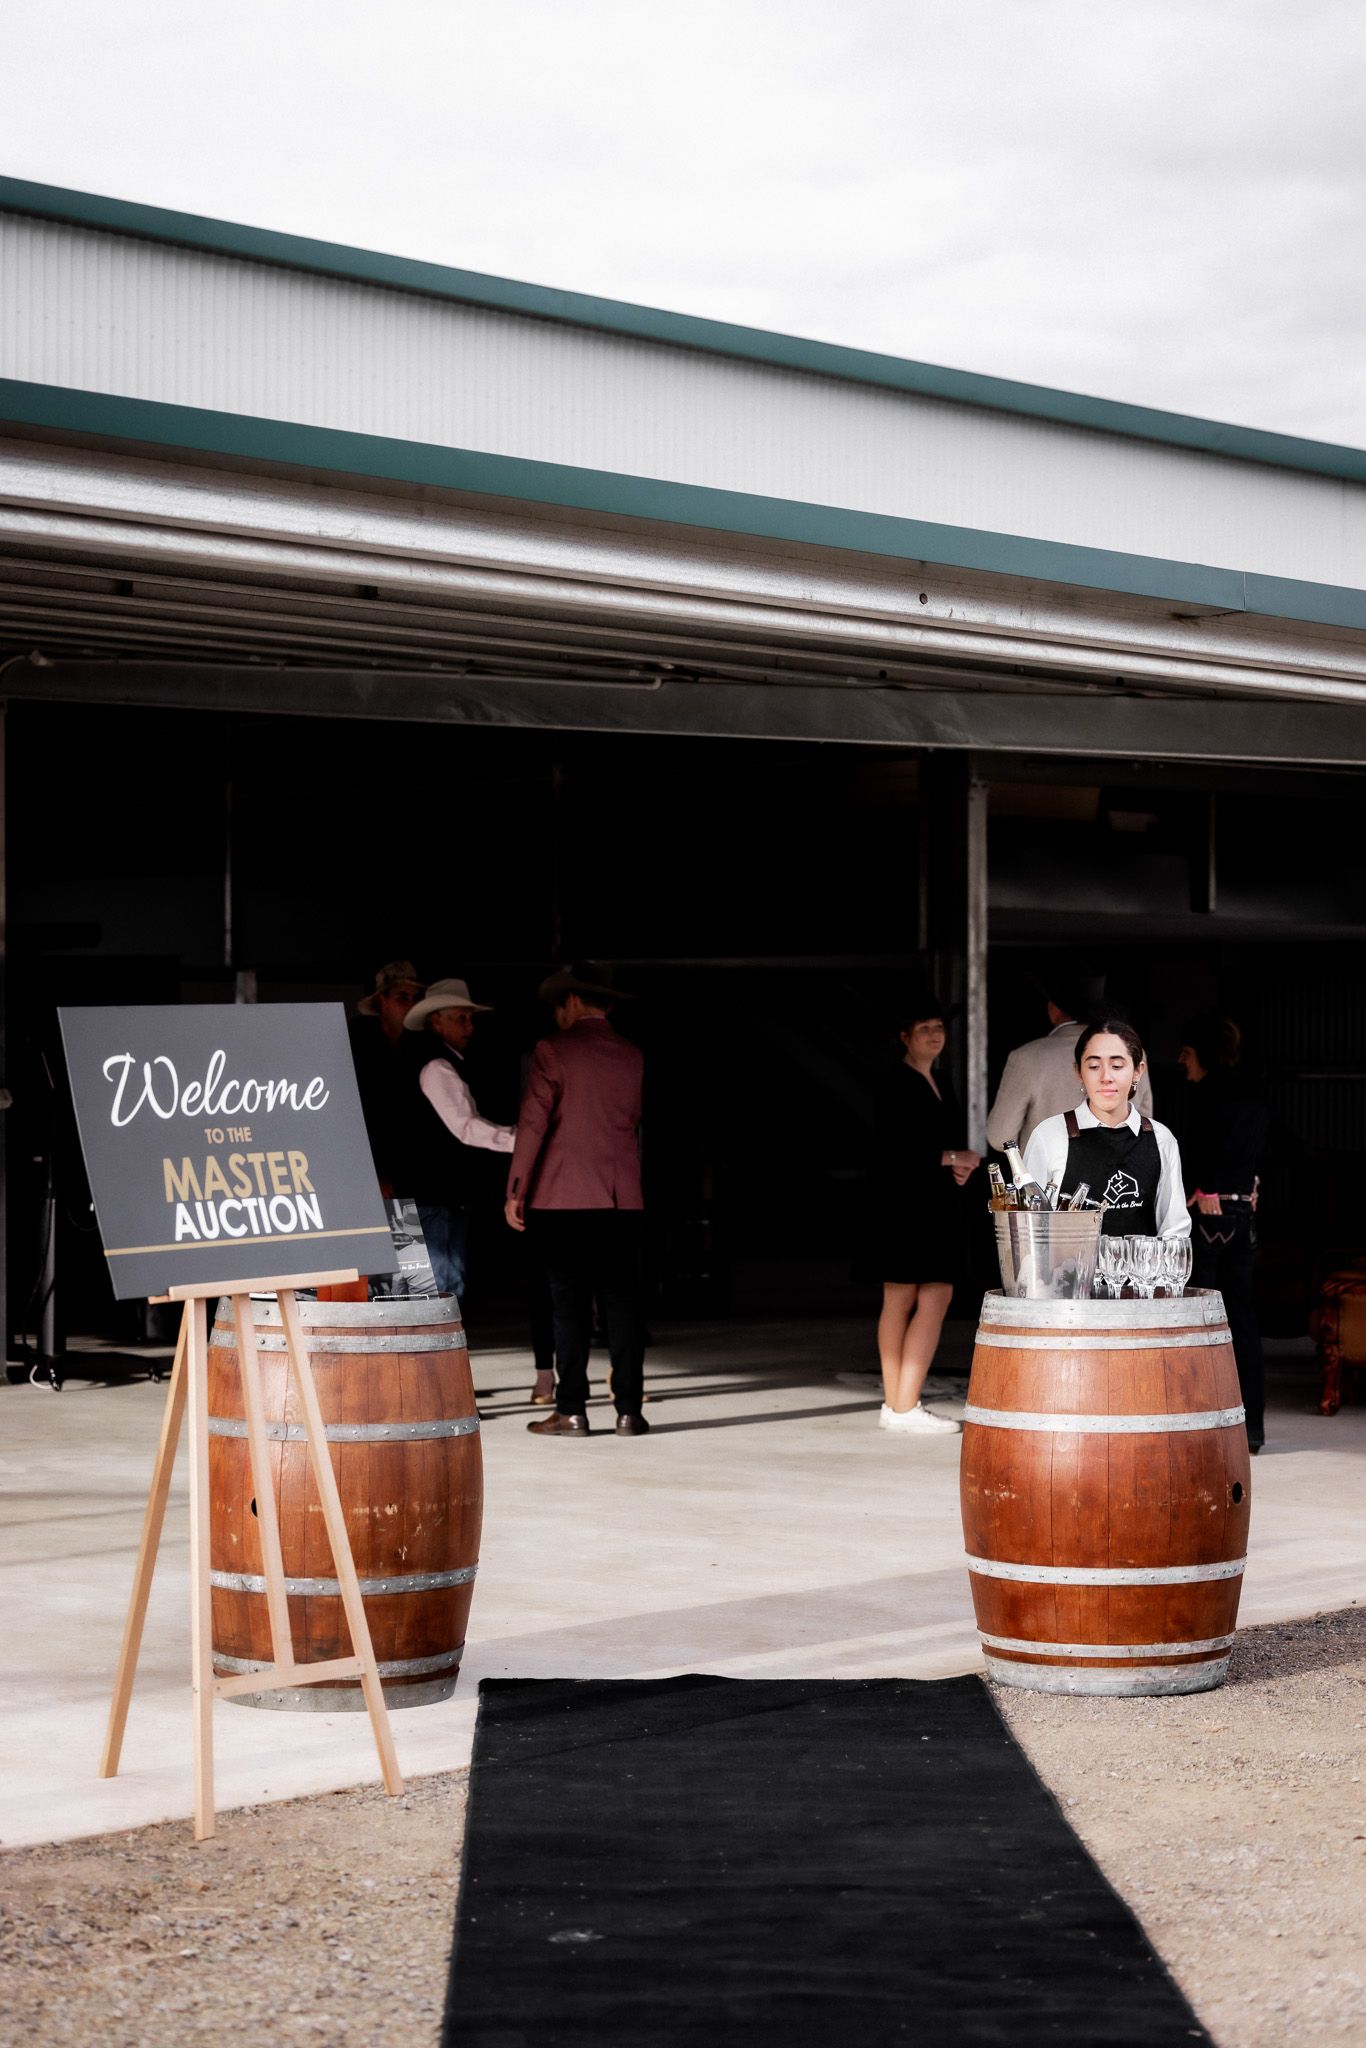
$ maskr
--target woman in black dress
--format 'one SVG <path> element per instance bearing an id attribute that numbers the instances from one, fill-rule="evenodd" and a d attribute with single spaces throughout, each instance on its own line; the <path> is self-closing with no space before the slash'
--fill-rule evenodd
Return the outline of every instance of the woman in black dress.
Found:
<path id="1" fill-rule="evenodd" d="M 929 997 L 908 1005 L 900 1035 L 905 1054 L 880 1085 L 875 1102 L 875 1153 L 870 1177 L 872 1250 L 883 1286 L 883 1304 L 877 1331 L 885 1395 L 878 1425 L 899 1432 L 924 1434 L 954 1432 L 960 1426 L 932 1414 L 919 1400 L 962 1264 L 963 1216 L 961 1191 L 981 1157 L 963 1145 L 961 1113 L 946 1079 L 933 1071 L 947 1038 L 941 1010 Z"/>

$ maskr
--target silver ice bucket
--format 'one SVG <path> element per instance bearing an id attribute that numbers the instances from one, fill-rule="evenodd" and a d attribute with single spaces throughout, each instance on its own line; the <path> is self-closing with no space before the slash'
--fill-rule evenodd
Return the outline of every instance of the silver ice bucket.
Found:
<path id="1" fill-rule="evenodd" d="M 1033 1299 L 1088 1299 L 1092 1296 L 1102 1219 L 1102 1211 L 1046 1211 L 996 1211 L 994 1219 L 1002 1286 L 1005 1295 Z"/>

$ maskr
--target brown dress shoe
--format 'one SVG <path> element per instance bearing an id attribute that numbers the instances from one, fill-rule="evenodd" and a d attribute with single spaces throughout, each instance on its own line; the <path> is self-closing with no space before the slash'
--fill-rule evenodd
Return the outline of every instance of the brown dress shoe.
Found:
<path id="1" fill-rule="evenodd" d="M 571 1415 L 556 1413 L 527 1425 L 530 1433 L 548 1436 L 583 1437 L 590 1433 L 586 1415 L 580 1414 Z"/>
<path id="2" fill-rule="evenodd" d="M 636 1436 L 648 1433 L 650 1425 L 641 1414 L 618 1414 L 615 1426 L 616 1434 L 624 1436 Z"/>

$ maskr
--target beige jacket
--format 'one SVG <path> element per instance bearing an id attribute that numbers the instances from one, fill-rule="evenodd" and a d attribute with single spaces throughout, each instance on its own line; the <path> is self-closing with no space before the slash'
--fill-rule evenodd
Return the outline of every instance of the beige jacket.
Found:
<path id="1" fill-rule="evenodd" d="M 1013 1142 L 1025 1148 L 1034 1130 L 1046 1119 L 1075 1107 L 1085 1098 L 1073 1059 L 1082 1026 L 1071 1021 L 1058 1025 L 1052 1032 L 1015 1049 L 1009 1056 L 995 1100 L 987 1117 L 986 1134 L 988 1145 L 998 1152 Z M 1152 1116 L 1153 1096 L 1146 1070 L 1139 1083 L 1134 1104 L 1141 1116 Z"/>

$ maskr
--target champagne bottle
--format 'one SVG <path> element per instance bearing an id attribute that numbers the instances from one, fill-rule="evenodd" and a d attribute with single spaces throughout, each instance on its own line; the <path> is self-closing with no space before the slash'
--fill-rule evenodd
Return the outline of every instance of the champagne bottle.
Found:
<path id="1" fill-rule="evenodd" d="M 1012 1144 L 1005 1147 L 1005 1153 L 1014 1181 L 1018 1204 L 1021 1209 L 1042 1212 L 1050 1207 L 1043 1189 L 1028 1173 L 1017 1145 Z"/>
<path id="2" fill-rule="evenodd" d="M 1013 1193 L 1005 1181 L 1000 1168 L 993 1163 L 988 1167 L 989 1181 L 989 1209 L 993 1212 L 1003 1212 L 1013 1210 L 1016 1206 Z"/>
<path id="3" fill-rule="evenodd" d="M 1079 1183 L 1066 1205 L 1069 1210 L 1080 1210 L 1088 1206 L 1089 1184 L 1083 1181 Z"/>

